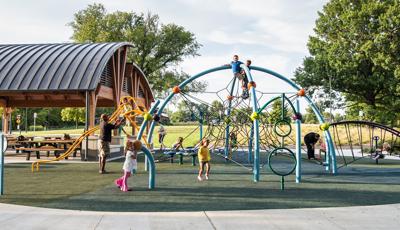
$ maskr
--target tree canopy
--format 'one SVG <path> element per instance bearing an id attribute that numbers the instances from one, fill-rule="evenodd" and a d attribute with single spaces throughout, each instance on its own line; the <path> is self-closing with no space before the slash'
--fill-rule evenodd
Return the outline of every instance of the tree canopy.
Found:
<path id="1" fill-rule="evenodd" d="M 303 66 L 298 68 L 295 73 L 295 81 L 304 87 L 308 87 L 310 93 L 317 88 L 328 88 L 330 84 L 332 89 L 341 93 L 348 102 L 356 102 L 355 104 L 364 106 L 367 111 L 379 110 L 397 114 L 398 120 L 400 111 L 400 68 L 400 2 L 393 0 L 366 0 L 362 1 L 344 0 L 332 0 L 325 5 L 316 22 L 315 35 L 309 37 L 308 46 L 310 55 L 304 59 Z"/>
<path id="2" fill-rule="evenodd" d="M 62 121 L 75 121 L 76 126 L 76 130 L 78 128 L 78 124 L 79 122 L 84 123 L 85 121 L 85 109 L 83 108 L 65 108 L 61 110 L 61 117 Z"/>
<path id="3" fill-rule="evenodd" d="M 201 46 L 196 40 L 195 35 L 181 26 L 172 23 L 168 24 L 161 24 L 158 15 L 150 13 L 144 14 L 143 13 L 125 12 L 117 11 L 112 13 L 108 13 L 103 5 L 95 3 L 80 11 L 74 14 L 74 21 L 69 23 L 73 30 L 72 39 L 77 42 L 118 42 L 123 41 L 130 42 L 133 46 L 128 54 L 129 60 L 135 62 L 147 76 L 150 83 L 157 94 L 162 94 L 178 81 L 188 78 L 188 75 L 174 70 L 174 68 L 178 63 L 182 62 L 184 58 L 198 56 L 198 51 Z M 192 91 L 201 91 L 205 89 L 206 85 L 204 82 L 195 82 L 187 87 Z"/>

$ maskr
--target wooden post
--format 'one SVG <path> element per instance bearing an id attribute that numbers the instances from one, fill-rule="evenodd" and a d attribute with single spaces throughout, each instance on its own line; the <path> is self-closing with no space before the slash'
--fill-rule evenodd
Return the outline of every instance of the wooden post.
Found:
<path id="1" fill-rule="evenodd" d="M 97 98 L 94 91 L 91 91 L 89 97 L 89 129 L 93 128 L 95 125 L 95 115 L 97 104 Z"/>
<path id="2" fill-rule="evenodd" d="M 85 93 L 85 131 L 87 131 L 89 130 L 90 116 L 90 93 L 91 92 L 87 91 Z M 86 137 L 85 150 L 84 161 L 87 161 L 88 150 L 89 150 L 88 146 L 89 142 L 88 144 L 89 139 L 87 135 Z"/>
<path id="3" fill-rule="evenodd" d="M 10 107 L 3 107 L 3 130 L 2 128 L 3 133 L 8 134 L 10 131 L 10 117 L 12 110 Z"/>

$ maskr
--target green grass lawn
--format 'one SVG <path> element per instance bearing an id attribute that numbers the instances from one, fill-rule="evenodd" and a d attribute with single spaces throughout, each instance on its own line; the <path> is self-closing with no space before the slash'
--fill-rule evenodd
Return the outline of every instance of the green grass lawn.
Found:
<path id="1" fill-rule="evenodd" d="M 254 183 L 250 172 L 231 163 L 226 164 L 214 157 L 212 167 L 211 180 L 200 182 L 196 180 L 197 167 L 191 166 L 190 159 L 186 158 L 184 165 L 172 164 L 165 162 L 156 164 L 156 189 L 148 191 L 148 175 L 143 170 L 143 163 L 139 163 L 139 172 L 129 179 L 129 184 L 134 190 L 130 192 L 124 193 L 114 186 L 113 181 L 121 175 L 122 162 L 112 162 L 107 164 L 108 174 L 99 175 L 96 163 L 68 164 L 57 164 L 43 165 L 40 172 L 34 173 L 30 172 L 30 164 L 7 164 L 5 168 L 5 195 L 0 198 L 0 202 L 41 207 L 84 210 L 123 211 L 192 211 L 215 210 L 264 209 L 289 208 L 324 207 L 385 204 L 400 202 L 400 166 L 382 163 L 376 166 L 373 161 L 360 161 L 349 167 L 342 168 L 337 176 L 328 175 L 320 165 L 303 162 L 303 182 L 299 184 L 294 183 L 294 174 L 286 178 L 286 190 L 280 191 L 280 177 L 273 175 L 263 168 L 260 182 Z"/>
<path id="2" fill-rule="evenodd" d="M 180 125 L 178 126 L 164 126 L 167 132 L 164 143 L 168 148 L 172 146 L 179 137 L 185 137 L 184 146 L 193 146 L 197 144 L 199 140 L 200 132 L 197 125 Z M 59 130 L 39 131 L 35 132 L 29 131 L 28 133 L 22 132 L 21 134 L 25 136 L 35 136 L 58 135 L 63 135 L 64 133 L 71 134 L 82 134 L 84 129 L 63 129 Z M 302 138 L 306 134 L 310 132 L 318 132 L 322 134 L 317 125 L 311 124 L 302 124 Z M 336 135 L 340 137 L 340 141 L 342 145 L 348 145 L 348 140 L 346 132 L 344 127 L 339 127 L 337 131 Z M 288 138 L 285 138 L 285 144 L 294 145 L 295 141 L 295 137 L 294 124 L 292 124 L 292 131 Z M 350 131 L 353 141 L 353 146 L 358 144 L 358 129 L 351 129 Z M 368 145 L 369 141 L 369 136 L 368 131 L 366 128 L 362 129 L 363 143 Z M 158 126 L 156 126 L 154 131 L 153 140 L 154 145 L 157 149 L 160 145 L 158 142 L 158 133 L 157 135 Z M 239 132 L 238 137 L 239 144 L 247 145 L 247 138 L 243 138 Z M 260 129 L 261 140 L 270 139 L 262 129 Z M 207 127 L 208 126 L 204 125 L 204 133 L 208 132 L 207 131 Z M 131 127 L 125 127 L 125 130 L 129 132 Z M 274 140 L 279 143 L 280 139 L 279 137 Z M 217 136 L 217 130 L 213 134 Z M 19 134 L 14 131 L 15 136 Z M 95 133 L 99 135 L 99 130 Z M 333 136 L 333 130 L 330 130 Z"/>

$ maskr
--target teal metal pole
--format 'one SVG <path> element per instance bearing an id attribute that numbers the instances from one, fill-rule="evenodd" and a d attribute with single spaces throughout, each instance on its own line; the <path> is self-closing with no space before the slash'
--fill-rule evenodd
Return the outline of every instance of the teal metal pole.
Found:
<path id="1" fill-rule="evenodd" d="M 199 138 L 200 138 L 199 143 L 203 138 L 203 125 L 201 121 L 199 124 L 200 133 Z"/>
<path id="2" fill-rule="evenodd" d="M 150 189 L 154 189 L 155 187 L 155 177 L 156 175 L 154 159 L 150 151 L 144 146 L 142 146 L 141 150 L 142 150 L 148 159 L 149 165 L 149 181 L 148 188 Z"/>
<path id="3" fill-rule="evenodd" d="M 255 146 L 253 167 L 253 181 L 257 183 L 260 179 L 260 165 L 259 156 L 260 152 L 259 127 L 259 119 L 254 119 L 253 123 L 254 131 L 254 142 Z M 253 112 L 258 112 L 257 98 L 256 93 L 255 87 L 251 87 L 252 101 L 252 107 Z M 249 69 L 246 65 L 242 64 L 241 68 L 245 70 L 246 75 L 249 79 L 250 82 L 254 81 Z"/>
<path id="4" fill-rule="evenodd" d="M 284 120 L 285 118 L 285 96 L 284 92 L 281 96 L 282 100 L 281 111 L 282 109 L 281 115 L 281 119 Z M 284 147 L 284 137 L 281 137 L 281 147 Z"/>
<path id="5" fill-rule="evenodd" d="M 5 165 L 4 160 L 4 154 L 3 149 L 5 142 L 4 144 L 3 137 L 4 139 L 3 133 L 0 132 L 0 152 L 1 156 L 0 169 L 0 195 L 3 195 L 4 193 L 4 169 Z"/>
<path id="6" fill-rule="evenodd" d="M 146 128 L 148 122 L 147 120 L 143 120 L 143 122 L 137 136 L 137 140 L 140 140 L 141 139 Z M 154 105 L 148 112 L 149 114 L 153 114 L 154 112 L 154 111 L 160 102 L 161 101 L 157 100 Z"/>
<path id="7" fill-rule="evenodd" d="M 296 164 L 297 162 L 296 169 L 296 183 L 300 183 L 301 181 L 301 140 L 301 121 L 302 120 L 298 119 L 296 121 L 296 160 L 297 158 Z M 300 113 L 300 103 L 299 98 L 296 98 L 296 112 L 299 113 Z"/>
<path id="8" fill-rule="evenodd" d="M 253 141 L 254 131 L 253 124 L 252 124 L 249 137 L 251 138 L 249 138 L 248 149 L 248 163 L 251 164 L 252 162 L 252 155 Z"/>
<path id="9" fill-rule="evenodd" d="M 145 129 L 146 129 L 147 123 L 148 122 L 147 120 L 143 120 L 141 127 L 137 136 L 137 140 L 141 140 L 142 137 Z M 152 108 L 149 111 L 150 114 L 153 114 L 155 110 L 160 102 L 158 99 L 154 104 Z M 149 160 L 146 154 L 145 159 L 145 171 L 148 171 L 149 164 Z M 149 135 L 147 140 L 149 140 Z M 154 125 L 153 128 L 154 130 Z M 148 143 L 150 143 L 149 141 Z M 152 124 L 153 126 L 153 123 Z M 152 133 L 152 130 L 151 131 Z"/>

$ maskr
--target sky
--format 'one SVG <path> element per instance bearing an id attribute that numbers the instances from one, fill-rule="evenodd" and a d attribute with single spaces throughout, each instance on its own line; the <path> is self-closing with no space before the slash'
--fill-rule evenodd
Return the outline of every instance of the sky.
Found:
<path id="1" fill-rule="evenodd" d="M 287 0 L 172 0 L 165 1 L 158 0 L 101 0 L 97 1 L 75 0 L 35 0 L 30 1 L 14 0 L 0 0 L 0 44 L 19 43 L 48 43 L 71 42 L 72 29 L 66 23 L 73 21 L 73 14 L 78 11 L 95 2 L 103 4 L 109 12 L 117 11 L 150 12 L 159 15 L 162 23 L 175 23 L 194 33 L 198 41 L 202 46 L 199 51 L 200 56 L 187 58 L 176 67 L 191 75 L 198 73 L 204 70 L 230 62 L 233 54 L 238 54 L 241 60 L 251 59 L 254 65 L 270 69 L 291 79 L 296 68 L 300 66 L 304 57 L 308 55 L 307 46 L 308 37 L 313 34 L 313 29 L 319 12 L 327 0 L 309 0 L 305 1 Z M 258 89 L 267 92 L 294 91 L 281 81 L 255 74 Z M 209 84 L 208 91 L 215 91 L 226 86 L 227 79 L 231 79 L 231 75 L 226 72 L 217 81 L 211 76 L 204 78 Z"/>

